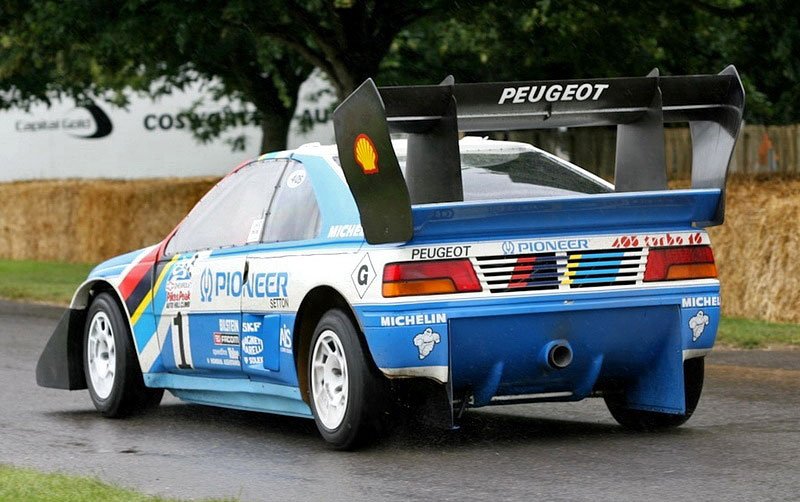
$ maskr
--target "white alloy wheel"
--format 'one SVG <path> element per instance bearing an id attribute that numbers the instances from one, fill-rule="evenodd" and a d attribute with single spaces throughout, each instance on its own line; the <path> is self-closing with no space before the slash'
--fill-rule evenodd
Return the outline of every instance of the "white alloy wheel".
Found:
<path id="1" fill-rule="evenodd" d="M 99 311 L 94 316 L 91 321 L 88 333 L 87 345 L 87 361 L 92 387 L 98 398 L 107 399 L 111 394 L 114 383 L 116 371 L 116 348 L 113 329 L 109 318 L 104 311 Z"/>
<path id="2" fill-rule="evenodd" d="M 313 348 L 311 377 L 312 396 L 319 419 L 327 430 L 335 430 L 340 426 L 346 413 L 348 402 L 348 372 L 347 363 L 341 340 L 335 332 L 329 329 L 320 333 Z"/>

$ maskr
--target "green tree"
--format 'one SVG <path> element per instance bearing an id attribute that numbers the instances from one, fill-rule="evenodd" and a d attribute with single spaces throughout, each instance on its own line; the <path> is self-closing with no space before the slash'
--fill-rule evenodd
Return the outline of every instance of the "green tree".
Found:
<path id="1" fill-rule="evenodd" d="M 52 98 L 70 97 L 79 101 L 99 97 L 123 106 L 127 101 L 125 91 L 143 92 L 154 97 L 183 89 L 190 84 L 205 84 L 213 102 L 228 98 L 253 106 L 224 108 L 218 113 L 191 116 L 191 126 L 197 137 L 204 141 L 217 137 L 232 126 L 259 123 L 263 131 L 261 150 L 283 149 L 291 117 L 296 106 L 298 88 L 313 68 L 300 58 L 240 23 L 243 13 L 224 1 L 182 2 L 157 1 L 147 2 L 115 2 L 67 0 L 60 2 L 3 2 L 0 7 L 0 107 L 27 107 L 36 102 L 49 103 Z"/>
<path id="2" fill-rule="evenodd" d="M 742 75 L 747 93 L 746 118 L 751 121 L 766 123 L 783 123 L 800 120 L 800 59 L 794 56 L 800 51 L 800 3 L 784 0 L 775 3 L 762 0 L 680 0 L 669 2 L 654 0 L 610 0 L 602 3 L 588 0 L 573 0 L 569 2 L 509 0 L 479 7 L 471 6 L 454 11 L 451 16 L 428 17 L 409 26 L 397 36 L 381 66 L 380 77 L 383 84 L 435 83 L 445 75 L 453 74 L 458 82 L 578 78 L 644 75 L 656 66 L 665 74 L 714 73 L 729 64 L 735 64 Z"/>
<path id="3" fill-rule="evenodd" d="M 230 98 L 249 105 L 208 115 L 192 115 L 191 127 L 200 140 L 215 138 L 230 127 L 259 122 L 263 132 L 261 151 L 284 149 L 289 124 L 296 107 L 298 89 L 315 65 L 326 73 L 341 99 L 366 78 L 375 74 L 396 33 L 406 25 L 448 4 L 440 0 L 409 0 L 397 3 L 374 0 L 275 0 L 264 2 L 245 0 L 122 0 L 116 3 L 96 0 L 31 1 L 0 0 L 0 108 L 22 107 L 64 96 L 82 100 L 98 97 L 125 105 L 125 92 L 131 90 L 157 97 L 199 82 L 211 90 L 212 101 Z"/>

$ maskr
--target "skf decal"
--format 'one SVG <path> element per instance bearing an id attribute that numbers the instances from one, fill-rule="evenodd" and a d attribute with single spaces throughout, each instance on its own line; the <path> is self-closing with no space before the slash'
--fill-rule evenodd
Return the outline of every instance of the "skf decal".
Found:
<path id="1" fill-rule="evenodd" d="M 429 327 L 424 330 L 423 332 L 416 335 L 413 340 L 414 345 L 418 348 L 419 355 L 419 359 L 425 359 L 433 350 L 436 344 L 440 343 L 441 339 L 440 335 L 434 331 Z"/>
<path id="2" fill-rule="evenodd" d="M 360 298 L 363 298 L 365 294 L 376 277 L 375 271 L 368 254 L 365 254 L 351 274 L 352 281 Z"/>
<path id="3" fill-rule="evenodd" d="M 354 154 L 356 162 L 361 168 L 363 173 L 366 175 L 371 175 L 379 172 L 377 151 L 373 142 L 370 137 L 362 133 L 357 136 L 354 142 Z"/>
<path id="4" fill-rule="evenodd" d="M 461 245 L 457 246 L 448 246 L 429 248 L 420 248 L 412 249 L 412 259 L 426 260 L 430 259 L 451 258 L 459 258 L 469 256 L 471 245 Z"/>
<path id="5" fill-rule="evenodd" d="M 637 235 L 623 236 L 616 238 L 612 244 L 612 248 L 647 247 L 658 247 L 688 245 L 696 245 L 702 243 L 702 234 L 698 232 L 687 237 L 668 234 L 646 235 L 641 236 Z"/>
<path id="6" fill-rule="evenodd" d="M 716 296 L 707 296 L 705 297 L 689 297 L 683 298 L 681 304 L 682 308 L 692 308 L 715 307 L 720 307 L 720 297 Z"/>
<path id="7" fill-rule="evenodd" d="M 444 313 L 437 313 L 433 314 L 416 314 L 392 316 L 381 316 L 381 327 L 398 327 L 431 324 L 445 324 L 447 321 L 447 315 Z"/>
<path id="8" fill-rule="evenodd" d="M 507 102 L 518 104 L 527 102 L 534 103 L 541 101 L 543 98 L 546 102 L 569 101 L 583 101 L 590 100 L 594 101 L 598 100 L 604 91 L 609 88 L 609 84 L 595 84 L 586 83 L 582 84 L 568 84 L 565 86 L 559 84 L 509 87 L 504 88 L 497 103 L 501 105 Z"/>
<path id="9" fill-rule="evenodd" d="M 695 341 L 701 336 L 704 331 L 705 327 L 710 323 L 710 319 L 708 315 L 704 314 L 703 310 L 699 310 L 696 315 L 689 319 L 689 327 L 693 332 L 692 336 L 692 340 Z"/>

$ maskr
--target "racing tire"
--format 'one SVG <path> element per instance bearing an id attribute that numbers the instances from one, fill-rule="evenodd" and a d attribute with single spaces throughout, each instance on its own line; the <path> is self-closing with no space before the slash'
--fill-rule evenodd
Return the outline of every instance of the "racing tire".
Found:
<path id="1" fill-rule="evenodd" d="M 364 445 L 375 439 L 383 430 L 384 397 L 386 393 L 385 380 L 368 358 L 357 329 L 347 314 L 340 309 L 332 309 L 325 313 L 315 328 L 310 347 L 308 367 L 308 377 L 311 409 L 318 429 L 324 440 L 333 448 L 339 450 L 352 450 Z"/>
<path id="2" fill-rule="evenodd" d="M 125 320 L 115 299 L 109 293 L 101 293 L 93 301 L 88 311 L 83 340 L 83 367 L 87 385 L 91 399 L 95 407 L 103 416 L 111 418 L 120 418 L 144 412 L 157 407 L 163 396 L 163 389 L 152 389 L 145 386 L 128 324 Z"/>
<path id="3" fill-rule="evenodd" d="M 685 414 L 672 414 L 649 411 L 636 410 L 627 407 L 624 395 L 615 393 L 604 396 L 605 402 L 614 419 L 624 428 L 637 431 L 655 431 L 676 428 L 689 420 L 695 410 L 701 395 L 704 378 L 704 357 L 688 359 L 684 363 Z"/>

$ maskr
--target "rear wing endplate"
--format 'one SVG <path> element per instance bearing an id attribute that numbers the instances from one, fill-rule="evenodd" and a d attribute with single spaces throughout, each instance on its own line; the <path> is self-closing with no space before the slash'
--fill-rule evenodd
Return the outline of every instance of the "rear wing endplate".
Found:
<path id="1" fill-rule="evenodd" d="M 724 221 L 724 192 L 729 164 L 742 121 L 744 90 L 736 68 L 729 66 L 717 75 L 660 76 L 656 69 L 644 77 L 557 81 L 457 84 L 449 77 L 439 85 L 377 88 L 369 78 L 334 111 L 334 126 L 341 165 L 360 212 L 365 236 L 369 243 L 406 242 L 413 237 L 411 204 L 461 201 L 463 197 L 458 139 L 460 132 L 548 129 L 563 127 L 617 126 L 615 185 L 618 192 L 667 190 L 664 142 L 664 123 L 689 123 L 692 141 L 692 188 L 716 188 L 722 192 L 714 218 L 710 221 L 694 223 L 699 226 L 717 225 Z M 390 132 L 408 133 L 408 150 L 404 177 L 391 144 Z"/>

